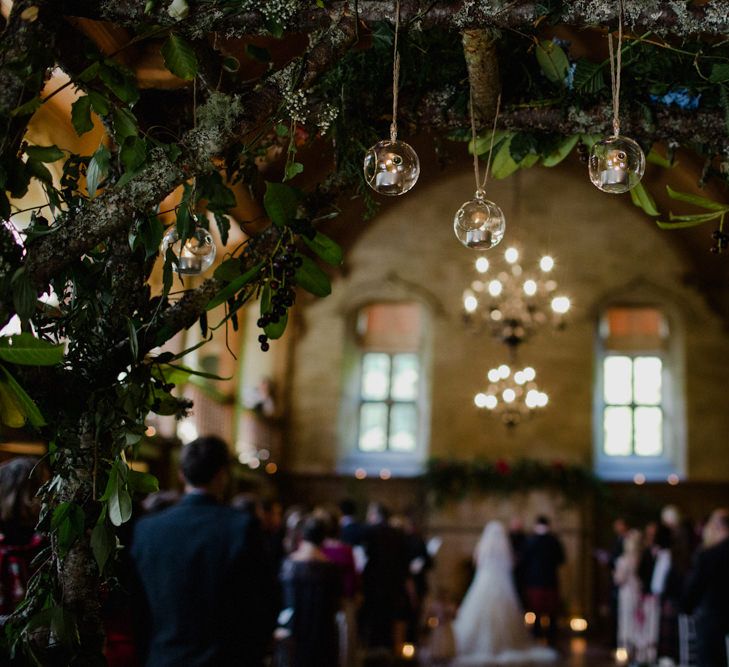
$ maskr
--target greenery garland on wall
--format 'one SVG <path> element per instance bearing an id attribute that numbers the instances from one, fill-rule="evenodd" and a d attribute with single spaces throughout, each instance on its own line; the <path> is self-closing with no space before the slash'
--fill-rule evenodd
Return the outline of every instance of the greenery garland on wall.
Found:
<path id="1" fill-rule="evenodd" d="M 512 462 L 501 459 L 490 461 L 483 460 L 463 461 L 452 459 L 433 458 L 428 463 L 424 478 L 425 485 L 432 494 L 437 506 L 447 501 L 458 501 L 474 495 L 523 493 L 538 489 L 556 492 L 572 503 L 583 501 L 588 498 L 602 499 L 607 492 L 603 482 L 584 466 L 557 461 L 545 462 L 533 459 L 522 459 Z"/>

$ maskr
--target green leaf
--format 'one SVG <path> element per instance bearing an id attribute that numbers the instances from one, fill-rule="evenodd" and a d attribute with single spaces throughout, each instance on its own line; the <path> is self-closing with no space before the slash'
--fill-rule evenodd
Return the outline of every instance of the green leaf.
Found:
<path id="1" fill-rule="evenodd" d="M 655 149 L 656 148 L 652 148 L 646 157 L 647 162 L 651 163 L 664 168 L 672 168 L 679 164 L 659 154 Z"/>
<path id="2" fill-rule="evenodd" d="M 469 153 L 473 154 L 475 149 L 476 154 L 480 156 L 488 153 L 491 147 L 492 141 L 491 137 L 493 133 L 493 145 L 496 150 L 503 140 L 512 135 L 511 132 L 504 130 L 497 130 L 494 132 L 489 132 L 484 136 L 477 136 L 475 144 L 472 140 L 469 143 Z"/>
<path id="3" fill-rule="evenodd" d="M 132 355 L 133 360 L 136 360 L 138 358 L 139 350 L 138 340 L 136 328 L 133 321 L 127 317 L 127 325 L 130 348 Z"/>
<path id="4" fill-rule="evenodd" d="M 241 275 L 242 270 L 242 266 L 239 258 L 230 258 L 225 260 L 218 266 L 214 272 L 213 277 L 218 280 L 222 281 L 229 282 Z"/>
<path id="5" fill-rule="evenodd" d="M 594 63 L 586 59 L 582 58 L 577 61 L 574 74 L 573 85 L 575 91 L 583 93 L 592 94 L 600 92 L 606 86 L 602 65 Z"/>
<path id="6" fill-rule="evenodd" d="M 128 478 L 128 487 L 134 492 L 145 494 L 153 493 L 159 491 L 159 483 L 157 478 L 153 475 L 129 469 Z"/>
<path id="7" fill-rule="evenodd" d="M 21 267 L 14 275 L 11 282 L 14 308 L 19 318 L 24 322 L 28 320 L 34 315 L 37 301 L 37 293 L 23 267 Z"/>
<path id="8" fill-rule="evenodd" d="M 51 528 L 55 533 L 62 556 L 66 554 L 75 541 L 84 534 L 85 515 L 82 508 L 74 502 L 62 502 L 56 508 L 53 513 L 51 521 Z"/>
<path id="9" fill-rule="evenodd" d="M 0 360 L 19 365 L 42 366 L 51 366 L 61 363 L 64 357 L 64 345 L 57 345 L 41 340 L 29 333 L 25 332 L 16 335 L 0 337 Z"/>
<path id="10" fill-rule="evenodd" d="M 36 96 L 28 101 L 12 110 L 9 114 L 13 117 L 18 117 L 33 114 L 41 106 L 42 102 L 40 96 Z"/>
<path id="11" fill-rule="evenodd" d="M 225 212 L 236 206 L 236 199 L 234 193 L 224 183 L 221 175 L 217 170 L 197 177 L 197 194 L 198 200 L 203 199 L 207 201 L 207 208 L 211 211 Z"/>
<path id="12" fill-rule="evenodd" d="M 655 200 L 642 183 L 638 182 L 630 191 L 631 199 L 634 205 L 639 207 L 646 213 L 651 216 L 659 216 L 660 214 L 656 206 Z"/>
<path id="13" fill-rule="evenodd" d="M 331 265 L 338 265 L 342 263 L 343 255 L 341 247 L 335 242 L 324 234 L 317 232 L 312 240 L 303 235 L 302 238 L 306 245 L 324 261 Z"/>
<path id="14" fill-rule="evenodd" d="M 51 173 L 42 162 L 30 159 L 26 164 L 29 173 L 42 182 L 48 184 L 52 184 L 53 180 Z"/>
<path id="15" fill-rule="evenodd" d="M 300 191 L 290 186 L 277 183 L 267 182 L 267 188 L 264 197 L 264 208 L 271 221 L 278 227 L 284 226 L 294 219 L 301 197 Z"/>
<path id="16" fill-rule="evenodd" d="M 127 137 L 134 136 L 138 134 L 137 124 L 135 116 L 127 109 L 115 108 L 113 112 L 113 119 L 114 135 L 117 143 L 121 145 Z"/>
<path id="17" fill-rule="evenodd" d="M 187 41 L 171 32 L 169 37 L 162 46 L 161 51 L 166 68 L 176 76 L 184 80 L 190 80 L 194 79 L 198 71 L 198 63 L 197 58 L 192 47 Z"/>
<path id="18" fill-rule="evenodd" d="M 294 161 L 288 163 L 285 168 L 284 181 L 291 180 L 297 175 L 304 171 L 304 164 Z"/>
<path id="19" fill-rule="evenodd" d="M 26 416 L 21 402 L 14 391 L 4 377 L 0 374 L 0 422 L 11 428 L 20 428 L 24 426 L 26 422 Z"/>
<path id="20" fill-rule="evenodd" d="M 729 81 L 729 63 L 715 63 L 712 67 L 709 79 L 710 83 L 723 83 Z"/>
<path id="21" fill-rule="evenodd" d="M 147 158 L 147 146 L 144 140 L 136 136 L 130 136 L 125 139 L 120 152 L 120 158 L 127 172 L 135 172 L 143 165 Z"/>
<path id="22" fill-rule="evenodd" d="M 669 186 L 667 186 L 668 196 L 675 200 L 693 204 L 700 207 L 708 210 L 724 212 L 729 210 L 729 204 L 723 204 L 698 195 L 676 191 Z"/>
<path id="23" fill-rule="evenodd" d="M 93 122 L 91 118 L 91 98 L 86 95 L 76 100 L 72 105 L 71 114 L 72 124 L 77 134 L 80 136 L 93 129 Z"/>
<path id="24" fill-rule="evenodd" d="M 259 62 L 266 63 L 270 62 L 272 60 L 271 55 L 268 49 L 252 44 L 246 44 L 244 50 L 245 54 L 251 59 Z"/>
<path id="25" fill-rule="evenodd" d="M 107 97 L 96 91 L 91 90 L 87 93 L 93 109 L 99 116 L 104 116 L 108 114 L 110 110 L 109 101 Z"/>
<path id="26" fill-rule="evenodd" d="M 541 68 L 547 79 L 554 83 L 558 83 L 564 85 L 569 67 L 569 61 L 563 49 L 555 43 L 549 40 L 543 40 L 536 46 L 536 54 L 537 60 Z"/>
<path id="27" fill-rule="evenodd" d="M 93 199 L 101 182 L 106 178 L 109 172 L 111 155 L 107 148 L 102 144 L 93 155 L 89 163 L 86 174 L 87 184 L 87 190 L 90 198 Z"/>
<path id="28" fill-rule="evenodd" d="M 530 154 L 536 154 L 537 142 L 535 136 L 527 132 L 521 132 L 523 133 L 518 133 L 513 136 L 509 145 L 509 151 L 514 161 L 519 164 Z"/>
<path id="29" fill-rule="evenodd" d="M 32 426 L 39 428 L 46 425 L 46 421 L 35 403 L 4 366 L 0 366 L 0 371 L 2 372 L 5 389 L 13 395 L 15 404 L 20 412 L 25 416 Z"/>
<path id="30" fill-rule="evenodd" d="M 139 92 L 136 86 L 136 81 L 133 74 L 111 59 L 107 59 L 99 68 L 99 76 L 108 89 L 120 100 L 126 104 L 133 104 L 139 99 Z"/>
<path id="31" fill-rule="evenodd" d="M 164 228 L 158 216 L 152 214 L 147 216 L 140 225 L 139 230 L 139 235 L 145 250 L 145 259 L 149 259 L 158 253 L 160 245 L 164 232 Z"/>
<path id="32" fill-rule="evenodd" d="M 579 135 L 573 135 L 564 139 L 557 148 L 542 159 L 542 164 L 546 167 L 553 167 L 562 162 L 573 150 L 579 139 Z"/>
<path id="33" fill-rule="evenodd" d="M 510 150 L 510 145 L 513 135 L 500 144 L 500 148 L 496 151 L 491 163 L 491 175 L 497 179 L 502 179 L 507 177 L 517 171 L 519 166 L 512 157 Z"/>
<path id="34" fill-rule="evenodd" d="M 234 280 L 222 290 L 207 304 L 206 309 L 208 311 L 224 303 L 232 297 L 258 274 L 264 262 L 261 262 L 256 265 Z"/>
<path id="35" fill-rule="evenodd" d="M 684 216 L 671 216 L 671 221 L 656 221 L 659 228 L 667 230 L 688 228 L 697 226 L 706 222 L 721 218 L 721 213 L 715 213 L 713 214 L 699 214 L 692 216 L 688 215 Z"/>
<path id="36" fill-rule="evenodd" d="M 93 554 L 97 564 L 100 573 L 103 573 L 106 564 L 115 550 L 117 545 L 114 530 L 105 519 L 98 523 L 92 530 L 90 539 Z"/>
<path id="37" fill-rule="evenodd" d="M 26 146 L 26 152 L 30 159 L 30 160 L 47 163 L 53 163 L 65 157 L 63 151 L 53 144 L 52 146 Z"/>
<path id="38" fill-rule="evenodd" d="M 214 213 L 214 217 L 219 233 L 220 233 L 221 241 L 224 246 L 228 243 L 230 227 L 230 218 L 222 212 L 216 211 Z"/>
<path id="39" fill-rule="evenodd" d="M 128 466 L 122 460 L 116 460 L 109 471 L 109 477 L 104 495 L 101 500 L 107 500 L 108 506 L 108 515 L 112 524 L 116 526 L 120 526 L 131 518 L 132 510 L 132 504 L 130 495 L 127 486 L 127 478 L 129 471 Z"/>
<path id="40" fill-rule="evenodd" d="M 173 0 L 168 6 L 167 12 L 169 16 L 178 21 L 183 19 L 187 16 L 189 12 L 189 8 L 187 0 Z"/>
<path id="41" fill-rule="evenodd" d="M 303 263 L 295 272 L 294 281 L 304 289 L 318 297 L 323 297 L 328 296 L 331 292 L 331 284 L 327 274 L 308 257 L 299 255 L 302 259 Z"/>
<path id="42" fill-rule="evenodd" d="M 277 322 L 267 324 L 263 329 L 264 332 L 270 339 L 275 340 L 280 338 L 285 331 L 288 320 L 288 311 L 281 316 Z"/>
<path id="43" fill-rule="evenodd" d="M 240 68 L 240 61 L 236 58 L 232 56 L 227 56 L 223 58 L 221 66 L 224 71 L 232 73 L 238 72 Z"/>

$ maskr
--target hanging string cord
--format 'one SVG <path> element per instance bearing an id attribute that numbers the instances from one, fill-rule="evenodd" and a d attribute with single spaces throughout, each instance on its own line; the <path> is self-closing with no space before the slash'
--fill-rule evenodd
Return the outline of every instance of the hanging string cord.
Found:
<path id="1" fill-rule="evenodd" d="M 397 122 L 398 100 L 399 79 L 400 69 L 400 57 L 398 49 L 398 40 L 400 17 L 400 0 L 396 0 L 396 14 L 395 25 L 394 46 L 393 69 L 393 105 L 392 120 L 390 128 L 390 140 L 394 143 L 397 139 Z"/>
<path id="2" fill-rule="evenodd" d="M 618 39 L 617 54 L 614 53 L 613 38 L 611 32 L 608 36 L 609 55 L 611 70 L 612 97 L 613 99 L 613 134 L 616 136 L 620 134 L 620 124 L 619 115 L 622 55 L 623 23 L 624 11 L 623 0 L 618 0 Z"/>
<path id="3" fill-rule="evenodd" d="M 497 103 L 492 130 L 489 154 L 487 161 L 486 171 L 482 182 L 480 175 L 479 158 L 476 149 L 476 135 L 475 118 L 473 102 L 473 91 L 469 84 L 470 108 L 470 116 L 472 135 L 472 139 L 474 162 L 474 172 L 477 191 L 484 191 L 487 182 L 491 164 L 497 123 L 499 115 L 501 100 L 501 93 L 497 99 Z"/>

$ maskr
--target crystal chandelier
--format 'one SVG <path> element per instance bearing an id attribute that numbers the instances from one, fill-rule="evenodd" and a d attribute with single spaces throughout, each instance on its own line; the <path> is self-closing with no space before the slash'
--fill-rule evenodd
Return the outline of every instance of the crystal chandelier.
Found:
<path id="1" fill-rule="evenodd" d="M 487 376 L 490 383 L 486 391 L 475 394 L 474 403 L 478 408 L 487 410 L 500 417 L 506 426 L 513 426 L 530 417 L 533 412 L 546 406 L 548 402 L 548 395 L 539 389 L 535 381 L 536 373 L 534 369 L 528 366 L 520 370 L 513 371 L 508 365 L 503 364 L 496 368 L 490 369 Z"/>
<path id="2" fill-rule="evenodd" d="M 505 265 L 492 267 L 488 259 L 482 255 L 475 262 L 475 268 L 480 275 L 463 294 L 464 322 L 477 331 L 487 330 L 496 338 L 513 348 L 524 342 L 533 335 L 538 328 L 549 323 L 556 327 L 563 326 L 565 316 L 570 308 L 570 299 L 566 296 L 557 294 L 557 282 L 550 276 L 555 263 L 551 256 L 545 255 L 539 261 L 537 270 L 524 269 L 519 262 L 521 252 L 513 245 L 504 251 Z"/>

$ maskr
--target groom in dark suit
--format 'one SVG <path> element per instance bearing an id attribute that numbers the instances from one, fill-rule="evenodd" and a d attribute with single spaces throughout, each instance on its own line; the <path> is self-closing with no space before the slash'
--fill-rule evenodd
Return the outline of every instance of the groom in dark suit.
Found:
<path id="1" fill-rule="evenodd" d="M 686 583 L 684 599 L 684 610 L 688 613 L 694 612 L 697 639 L 698 659 L 698 667 L 725 667 L 727 663 L 725 640 L 725 636 L 729 635 L 729 510 L 721 509 L 713 512 L 705 530 L 706 547 L 698 553 L 695 563 Z"/>
<path id="2" fill-rule="evenodd" d="M 160 513 L 140 519 L 135 528 L 131 553 L 139 585 L 136 593 L 139 655 L 147 667 L 260 667 L 270 633 L 265 614 L 259 613 L 273 593 L 270 569 L 265 562 L 263 542 L 257 522 L 244 514 L 221 504 L 229 478 L 229 453 L 224 441 L 214 437 L 202 437 L 183 447 L 181 458 L 181 473 L 185 483 L 185 496 L 178 504 Z"/>

